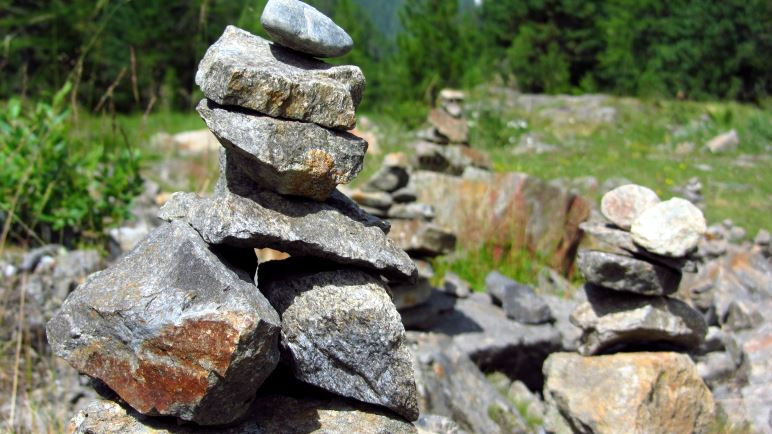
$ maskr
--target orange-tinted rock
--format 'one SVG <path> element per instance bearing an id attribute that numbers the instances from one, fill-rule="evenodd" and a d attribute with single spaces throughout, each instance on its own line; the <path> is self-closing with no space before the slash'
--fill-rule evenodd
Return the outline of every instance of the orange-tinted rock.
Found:
<path id="1" fill-rule="evenodd" d="M 452 143 L 466 143 L 468 140 L 468 135 L 469 129 L 466 120 L 457 118 L 454 117 L 445 111 L 440 109 L 434 109 L 430 111 L 428 118 L 429 122 L 434 126 L 439 134 L 447 138 Z"/>

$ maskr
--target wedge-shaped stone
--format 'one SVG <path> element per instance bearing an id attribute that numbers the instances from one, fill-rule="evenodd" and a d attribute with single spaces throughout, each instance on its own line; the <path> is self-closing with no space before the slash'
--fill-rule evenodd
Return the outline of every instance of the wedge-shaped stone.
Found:
<path id="1" fill-rule="evenodd" d="M 284 261 L 275 261 L 260 265 L 258 272 L 259 286 L 280 314 L 282 321 L 282 356 L 291 366 L 296 378 L 334 393 L 388 408 L 410 420 L 416 420 L 418 416 L 417 398 L 410 353 L 407 346 L 404 328 L 383 282 L 377 277 L 356 269 L 333 269 L 304 258 L 291 258 Z"/>
<path id="2" fill-rule="evenodd" d="M 667 295 L 677 291 L 681 278 L 681 273 L 666 267 L 626 256 L 603 252 L 591 251 L 580 251 L 578 255 L 578 265 L 581 272 L 587 282 L 609 289 L 631 292 L 646 295 Z"/>
<path id="3" fill-rule="evenodd" d="M 349 203 L 336 192 L 327 202 L 318 202 L 307 199 L 290 199 L 269 191 L 255 192 L 247 197 L 237 195 L 226 191 L 214 197 L 202 198 L 193 193 L 174 193 L 158 215 L 163 220 L 183 220 L 195 228 L 208 243 L 232 245 L 237 247 L 270 248 L 285 252 L 293 256 L 313 256 L 328 259 L 339 263 L 367 267 L 396 279 L 412 279 L 416 272 L 415 265 L 408 255 L 389 240 L 381 227 L 377 226 L 370 220 L 358 220 Z"/>
<path id="4" fill-rule="evenodd" d="M 365 85 L 365 77 L 357 66 L 334 66 L 304 56 L 233 26 L 228 26 L 219 40 L 208 49 L 200 64 L 196 76 L 196 82 L 207 98 L 223 105 L 234 105 L 258 111 L 267 115 L 315 123 L 329 128 L 350 129 L 356 124 L 355 111 L 362 97 Z"/>
<path id="5" fill-rule="evenodd" d="M 360 172 L 368 145 L 364 140 L 346 132 L 331 130 L 309 123 L 279 119 L 222 106 L 205 99 L 199 103 L 197 110 L 222 145 L 238 156 L 236 162 L 247 176 L 263 189 L 276 191 L 282 194 L 302 196 L 320 200 L 327 198 L 337 185 L 349 183 Z"/>
<path id="6" fill-rule="evenodd" d="M 327 57 L 334 57 L 346 55 L 353 47 L 353 41 L 348 34 L 328 17 L 316 9 L 298 0 L 269 0 L 264 9 L 261 18 L 261 22 L 265 30 L 275 42 L 312 56 Z"/>
<path id="7" fill-rule="evenodd" d="M 279 360 L 279 316 L 257 289 L 249 275 L 227 265 L 224 254 L 211 250 L 195 230 L 182 222 L 174 222 L 157 228 L 132 251 L 106 270 L 92 275 L 67 298 L 60 311 L 48 324 L 48 339 L 55 353 L 81 372 L 102 381 L 137 411 L 144 414 L 171 416 L 205 425 L 230 423 L 244 415 L 263 381 L 272 372 Z"/>
<path id="8" fill-rule="evenodd" d="M 585 285 L 588 301 L 579 306 L 571 316 L 571 322 L 583 331 L 579 352 L 584 356 L 623 349 L 646 350 L 676 349 L 680 350 L 697 348 L 703 341 L 707 331 L 707 326 L 701 314 L 682 301 L 665 297 L 642 296 L 630 293 L 622 293 L 593 286 Z"/>

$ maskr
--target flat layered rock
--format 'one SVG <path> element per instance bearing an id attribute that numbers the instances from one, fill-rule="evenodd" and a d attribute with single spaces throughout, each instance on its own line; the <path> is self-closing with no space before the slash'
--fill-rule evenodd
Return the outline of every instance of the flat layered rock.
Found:
<path id="1" fill-rule="evenodd" d="M 237 106 L 257 111 L 269 116 L 315 123 L 328 128 L 351 129 L 356 125 L 355 111 L 362 97 L 365 85 L 365 77 L 357 66 L 333 66 L 304 56 L 233 26 L 228 26 L 219 40 L 210 46 L 200 64 L 196 76 L 196 84 L 201 88 L 205 97 L 219 104 Z"/>
<path id="2" fill-rule="evenodd" d="M 314 269 L 315 265 L 306 260 L 291 260 L 271 262 L 259 266 L 258 279 L 260 287 L 282 317 L 282 345 L 283 357 L 290 365 L 296 378 L 334 393 L 361 401 L 384 406 L 410 420 L 418 418 L 415 384 L 411 364 L 411 357 L 406 345 L 404 328 L 383 282 L 370 274 L 354 269 Z"/>
<path id="3" fill-rule="evenodd" d="M 396 204 L 390 207 L 387 214 L 388 218 L 393 219 L 422 219 L 430 222 L 435 217 L 435 212 L 433 206 L 427 204 L 417 203 L 399 203 L 401 204 Z"/>
<path id="4" fill-rule="evenodd" d="M 631 231 L 635 243 L 653 253 L 671 257 L 682 257 L 696 248 L 700 239 L 705 233 L 707 229 L 705 219 L 701 211 L 689 201 L 678 198 L 674 198 L 658 204 L 648 209 L 639 215 L 632 224 Z"/>
<path id="5" fill-rule="evenodd" d="M 629 293 L 621 293 L 588 285 L 584 287 L 589 301 L 580 305 L 571 316 L 572 323 L 583 330 L 582 343 L 579 349 L 580 354 L 589 355 L 625 349 L 659 350 L 668 349 L 689 350 L 700 346 L 707 332 L 707 326 L 701 314 L 682 301 L 665 297 L 642 296 Z"/>
<path id="6" fill-rule="evenodd" d="M 245 174 L 263 189 L 275 191 L 282 194 L 307 197 L 317 200 L 325 200 L 339 184 L 349 183 L 360 172 L 368 145 L 363 139 L 346 132 L 332 130 L 310 123 L 279 119 L 222 106 L 205 99 L 196 107 L 199 113 L 221 144 L 238 156 L 235 160 Z"/>
<path id="7" fill-rule="evenodd" d="M 414 145 L 415 149 L 415 166 L 421 170 L 426 170 L 454 175 L 461 175 L 467 167 L 475 167 L 485 169 L 491 169 L 491 164 L 490 157 L 481 151 L 469 147 L 464 145 L 440 145 L 428 142 L 419 142 Z"/>
<path id="8" fill-rule="evenodd" d="M 230 427 L 207 428 L 188 425 L 179 425 L 173 422 L 145 417 L 112 401 L 102 400 L 94 401 L 76 414 L 67 426 L 67 432 L 74 434 L 105 434 L 109 433 L 135 434 L 293 434 L 353 432 L 367 434 L 417 434 L 415 427 L 411 424 L 371 406 L 341 399 L 331 398 L 300 398 L 272 394 L 260 395 L 245 421 Z"/>
<path id="9" fill-rule="evenodd" d="M 555 353 L 548 358 L 543 367 L 546 378 L 544 393 L 548 408 L 546 424 L 547 431 L 559 434 L 568 434 L 577 432 L 604 434 L 643 433 L 701 434 L 713 432 L 716 412 L 716 406 L 710 391 L 702 380 L 688 355 L 673 353 L 625 353 L 606 356 L 584 357 L 570 353 Z M 581 427 L 580 431 L 571 427 Z"/>
<path id="10" fill-rule="evenodd" d="M 279 362 L 279 316 L 257 289 L 248 274 L 228 265 L 226 254 L 211 249 L 192 228 L 181 221 L 158 227 L 132 251 L 106 270 L 92 275 L 67 298 L 60 311 L 48 324 L 48 339 L 55 353 L 66 360 L 80 372 L 101 380 L 137 411 L 144 414 L 170 416 L 204 425 L 227 424 L 243 416 L 248 409 L 258 388 Z"/>
<path id="11" fill-rule="evenodd" d="M 411 220 L 396 220 L 392 221 L 392 227 L 389 236 L 401 249 L 418 256 L 438 256 L 452 252 L 456 244 L 456 236 L 452 233 L 435 224 L 427 222 L 422 219 L 413 219 Z"/>
<path id="12" fill-rule="evenodd" d="M 607 219 L 619 227 L 624 230 L 629 230 L 633 222 L 641 213 L 657 204 L 660 200 L 656 193 L 650 189 L 639 185 L 632 184 L 628 184 L 616 188 L 606 193 L 601 200 L 601 212 Z"/>
<path id="13" fill-rule="evenodd" d="M 266 5 L 261 16 L 261 23 L 268 34 L 277 43 L 312 56 L 323 57 L 336 57 L 346 55 L 353 47 L 353 40 L 342 28 L 337 25 L 328 17 L 313 7 L 298 0 L 269 0 Z"/>
<path id="14" fill-rule="evenodd" d="M 409 180 L 409 175 L 406 167 L 401 165 L 384 165 L 373 175 L 370 178 L 363 187 L 364 190 L 371 191 L 381 191 L 390 193 L 406 186 Z"/>
<path id="15" fill-rule="evenodd" d="M 672 269 L 631 257 L 602 252 L 582 250 L 578 255 L 578 266 L 586 281 L 592 284 L 619 291 L 631 292 L 644 295 L 666 295 L 674 293 L 678 288 L 681 278 L 681 273 Z"/>
<path id="16" fill-rule="evenodd" d="M 346 200 L 336 192 L 331 199 L 324 203 L 306 199 L 290 199 L 268 191 L 254 193 L 246 197 L 227 192 L 208 198 L 202 198 L 193 193 L 174 193 L 158 215 L 163 220 L 183 220 L 195 228 L 208 243 L 255 248 L 271 248 L 296 256 L 313 256 L 328 259 L 339 263 L 361 266 L 373 269 L 395 279 L 411 279 L 416 272 L 413 260 L 389 239 L 381 228 L 361 220 L 347 209 Z"/>
<path id="17" fill-rule="evenodd" d="M 428 118 L 429 122 L 434 126 L 439 134 L 446 138 L 452 143 L 467 143 L 469 130 L 466 120 L 457 118 L 445 111 L 440 109 L 434 109 L 429 112 Z"/>
<path id="18" fill-rule="evenodd" d="M 497 302 L 501 304 L 507 314 L 507 317 L 521 323 L 530 324 L 539 324 L 550 322 L 553 318 L 549 305 L 543 299 L 537 295 L 532 287 L 521 284 L 493 270 L 486 278 L 486 289 Z"/>

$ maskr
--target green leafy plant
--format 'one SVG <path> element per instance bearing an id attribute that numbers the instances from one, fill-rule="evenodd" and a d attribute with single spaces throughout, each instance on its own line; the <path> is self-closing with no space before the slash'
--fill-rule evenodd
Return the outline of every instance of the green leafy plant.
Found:
<path id="1" fill-rule="evenodd" d="M 75 235 L 99 238 L 105 226 L 127 217 L 131 200 L 141 191 L 142 183 L 139 173 L 141 159 L 139 151 L 128 146 L 125 140 L 118 139 L 118 131 L 103 136 L 92 142 L 76 140 L 70 132 L 72 123 L 66 101 L 71 88 L 68 83 L 54 97 L 51 103 L 24 104 L 18 99 L 10 99 L 0 112 L 0 161 L 3 168 L 0 172 L 0 211 L 3 217 L 0 246 L 8 240 L 23 242 L 31 241 L 73 243 Z"/>

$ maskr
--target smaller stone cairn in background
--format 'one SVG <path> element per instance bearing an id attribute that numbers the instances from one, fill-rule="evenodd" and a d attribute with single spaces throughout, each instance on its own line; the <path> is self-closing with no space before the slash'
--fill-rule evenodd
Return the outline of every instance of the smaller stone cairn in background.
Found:
<path id="1" fill-rule="evenodd" d="M 689 267 L 689 254 L 695 251 L 706 230 L 706 223 L 701 211 L 688 201 L 677 198 L 662 202 L 653 191 L 639 185 L 624 185 L 605 194 L 602 200 L 601 211 L 609 223 L 584 223 L 581 227 L 590 238 L 586 248 L 578 253 L 578 266 L 586 280 L 585 291 L 588 299 L 574 311 L 570 320 L 583 331 L 578 354 L 553 353 L 545 363 L 545 398 L 549 406 L 547 429 L 558 433 L 571 432 L 570 427 L 582 426 L 595 433 L 638 432 L 708 433 L 715 414 L 715 404 L 711 393 L 700 377 L 694 364 L 688 356 L 680 353 L 697 350 L 705 340 L 707 325 L 701 313 L 681 300 L 671 297 L 677 291 L 684 267 Z"/>

